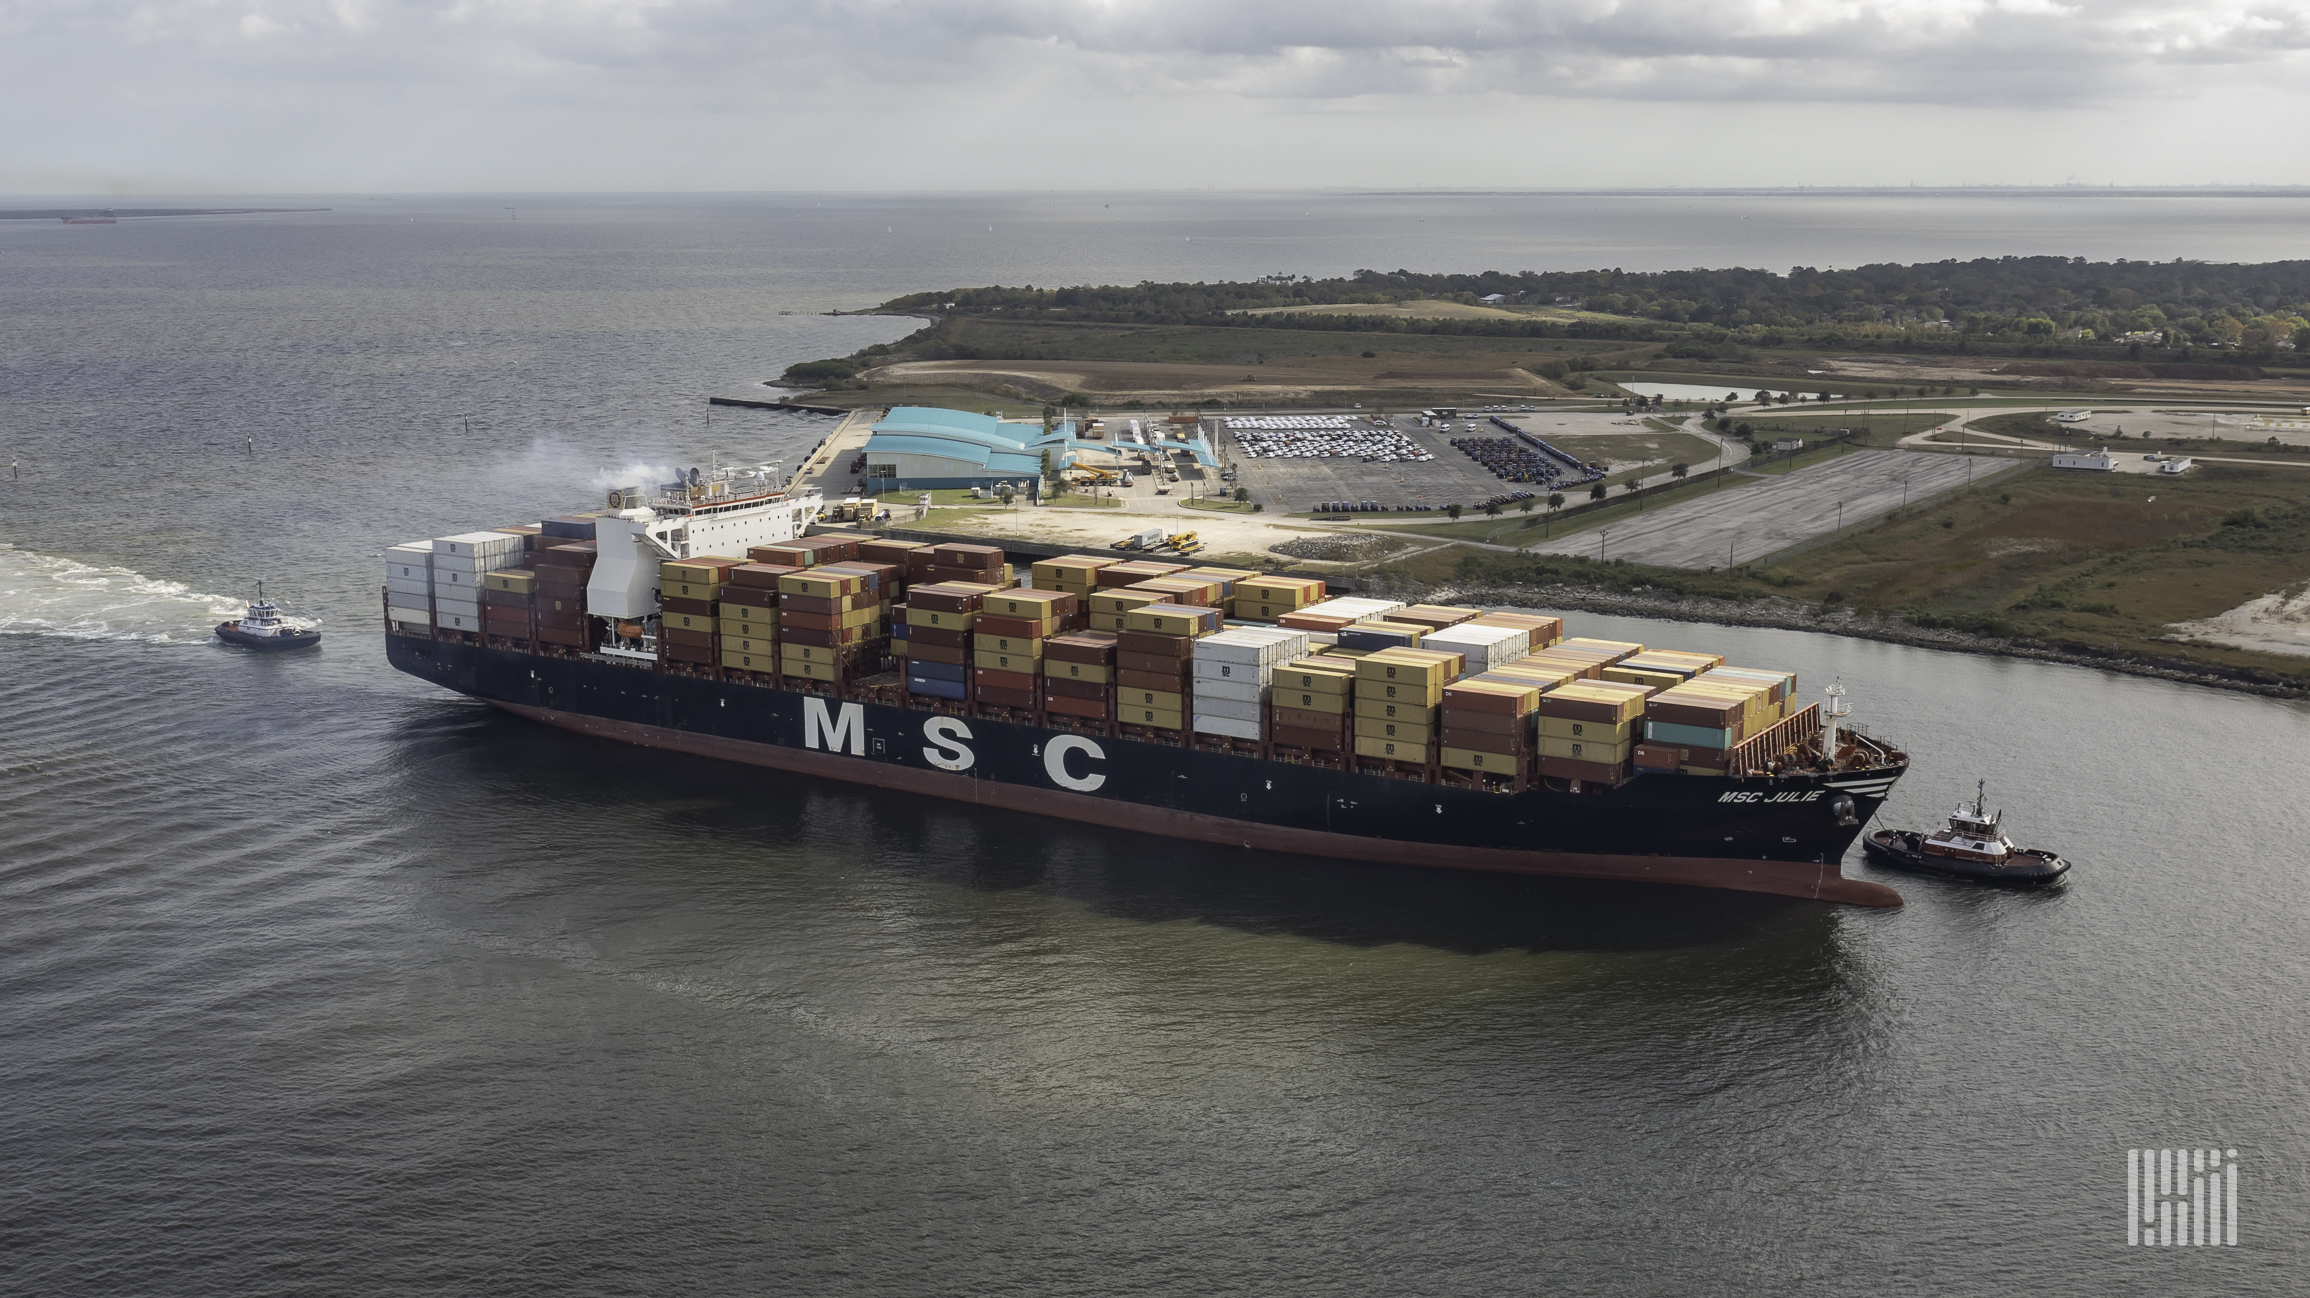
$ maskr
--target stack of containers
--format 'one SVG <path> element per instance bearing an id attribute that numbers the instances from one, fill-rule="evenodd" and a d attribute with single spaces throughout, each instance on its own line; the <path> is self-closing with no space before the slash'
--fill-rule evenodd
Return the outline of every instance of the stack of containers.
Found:
<path id="1" fill-rule="evenodd" d="M 877 642 L 873 656 L 880 660 L 882 643 L 888 639 L 891 619 L 895 616 L 894 605 L 905 589 L 905 570 L 902 565 L 861 559 L 821 563 L 811 571 L 815 574 L 852 573 L 866 577 L 866 591 L 873 596 L 873 613 L 868 630 L 857 643 Z"/>
<path id="2" fill-rule="evenodd" d="M 859 558 L 861 541 L 856 537 L 837 535 L 820 535 L 748 548 L 747 557 L 748 561 L 803 568 L 821 564 Z"/>
<path id="3" fill-rule="evenodd" d="M 1037 688 L 1047 641 L 1067 630 L 1077 597 L 1065 592 L 1004 588 L 985 594 L 972 624 L 971 699 L 980 704 L 1018 709 L 1032 709 L 1038 703 Z"/>
<path id="4" fill-rule="evenodd" d="M 1484 678 L 1537 685 L 1545 692 L 1586 678 L 1583 668 L 1571 664 L 1554 663 L 1539 655 L 1533 655 L 1502 665 L 1496 666 L 1481 674 Z"/>
<path id="5" fill-rule="evenodd" d="M 596 543 L 590 539 L 544 544 L 555 539 L 551 533 L 540 539 L 544 547 L 533 551 L 529 560 L 536 579 L 535 611 L 539 642 L 584 651 L 596 644 L 594 626 L 586 611 L 586 588 L 597 556 Z M 560 520 L 547 520 L 549 530 Z"/>
<path id="6" fill-rule="evenodd" d="M 1443 652 L 1459 652 L 1466 658 L 1466 673 L 1477 674 L 1521 660 L 1530 653 L 1530 631 L 1519 628 L 1480 624 L 1473 621 L 1464 621 L 1442 629 L 1431 632 L 1422 639 L 1420 647 Z M 1343 632 L 1342 643 L 1347 643 Z"/>
<path id="7" fill-rule="evenodd" d="M 1441 630 L 1473 620 L 1481 615 L 1480 610 L 1470 608 L 1419 604 L 1395 610 L 1389 616 L 1390 621 L 1416 625 L 1432 630 Z"/>
<path id="8" fill-rule="evenodd" d="M 1042 669 L 1043 705 L 1047 713 L 1097 720 L 1112 720 L 1115 714 L 1118 637 L 1114 633 L 1099 631 L 1076 631 L 1053 636 L 1046 641 Z"/>
<path id="9" fill-rule="evenodd" d="M 1431 763 L 1442 689 L 1459 675 L 1463 660 L 1459 654 L 1391 647 L 1357 659 L 1354 710 L 1355 751 L 1359 757 L 1422 765 Z"/>
<path id="10" fill-rule="evenodd" d="M 1140 607 L 1163 602 L 1160 596 L 1153 593 L 1126 588 L 1104 587 L 1090 595 L 1088 623 L 1090 629 L 1119 633 L 1126 629 L 1126 617 L 1129 612 Z"/>
<path id="11" fill-rule="evenodd" d="M 1747 737 L 1751 697 L 1737 691 L 1685 684 L 1658 692 L 1647 700 L 1644 721 L 1644 741 L 1636 746 L 1632 756 L 1638 769 L 1647 771 L 1722 774 L 1726 766 L 1726 754 Z"/>
<path id="12" fill-rule="evenodd" d="M 1694 677 L 1696 683 L 1728 683 L 1751 682 L 1767 685 L 1770 691 L 1771 720 L 1784 719 L 1796 711 L 1796 674 L 1772 670 L 1724 666 L 1717 666 Z"/>
<path id="13" fill-rule="evenodd" d="M 386 554 L 386 600 L 388 620 L 400 633 L 430 637 L 433 623 L 431 574 L 433 542 L 426 540 L 392 546 Z"/>
<path id="14" fill-rule="evenodd" d="M 1148 579 L 1120 590 L 1153 595 L 1161 602 L 1201 607 L 1223 608 L 1223 601 L 1215 597 L 1220 585 L 1218 581 L 1190 577 L 1184 572 L 1165 577 Z"/>
<path id="15" fill-rule="evenodd" d="M 1531 649 L 1536 651 L 1556 645 L 1562 640 L 1563 625 L 1561 619 L 1545 616 L 1492 611 L 1472 620 L 1473 625 L 1504 626 L 1526 630 L 1530 635 Z"/>
<path id="16" fill-rule="evenodd" d="M 483 574 L 520 565 L 526 548 L 522 537 L 502 532 L 485 531 L 434 539 L 431 563 L 435 624 L 437 628 L 475 634 L 481 633 L 480 591 Z"/>
<path id="17" fill-rule="evenodd" d="M 840 682 L 853 674 L 861 656 L 860 646 L 871 642 L 880 607 L 878 593 L 869 588 L 869 575 L 855 571 L 822 572 L 815 566 L 779 576 L 778 660 L 780 676 L 824 683 Z"/>
<path id="18" fill-rule="evenodd" d="M 535 607 L 536 579 L 534 570 L 523 568 L 506 568 L 484 574 L 481 593 L 484 637 L 518 641 L 528 644 L 536 639 Z"/>
<path id="19" fill-rule="evenodd" d="M 1262 576 L 1257 571 L 1211 566 L 1189 567 L 1175 576 L 1185 578 L 1219 582 L 1217 594 L 1209 602 L 1211 606 L 1229 610 L 1236 595 L 1239 582 Z"/>
<path id="20" fill-rule="evenodd" d="M 1192 682 L 1195 641 L 1221 631 L 1225 617 L 1220 609 L 1157 603 L 1135 608 L 1125 615 L 1125 629 L 1117 635 L 1118 717 L 1125 724 L 1175 732 L 1186 729 Z"/>
<path id="21" fill-rule="evenodd" d="M 1401 602 L 1352 597 L 1342 597 L 1309 605 L 1278 618 L 1278 624 L 1293 629 L 1335 634 L 1345 626 L 1376 619 L 1406 606 Z"/>
<path id="22" fill-rule="evenodd" d="M 1353 747 L 1352 720 L 1357 671 L 1355 660 L 1317 656 L 1292 660 L 1274 674 L 1270 694 L 1270 741 L 1274 746 L 1341 754 Z"/>
<path id="23" fill-rule="evenodd" d="M 1309 633 L 1279 628 L 1241 627 L 1215 633 L 1197 641 L 1193 659 L 1190 715 L 1194 732 L 1255 741 L 1262 739 L 1262 719 L 1270 704 L 1273 679 L 1278 666 L 1308 653 Z"/>
<path id="24" fill-rule="evenodd" d="M 777 672 L 776 646 L 779 618 L 779 578 L 804 570 L 781 565 L 746 563 L 731 569 L 720 601 L 718 626 L 722 667 L 726 670 L 772 675 Z"/>
<path id="25" fill-rule="evenodd" d="M 1419 648 L 1429 628 L 1423 625 L 1397 622 L 1390 619 L 1377 619 L 1343 626 L 1337 633 L 1337 645 L 1343 649 L 1374 651 L 1390 648 Z"/>
<path id="26" fill-rule="evenodd" d="M 1092 556 L 1075 555 L 1035 562 L 1030 569 L 1033 586 L 1038 589 L 1053 590 L 1077 595 L 1080 601 L 1086 601 L 1098 584 L 1097 575 L 1101 569 L 1112 566 L 1117 560 Z"/>
<path id="27" fill-rule="evenodd" d="M 1536 740 L 1536 710 L 1543 691 L 1537 682 L 1522 682 L 1486 676 L 1454 682 L 1443 689 L 1440 704 L 1439 763 L 1449 768 L 1516 779 L 1525 769 L 1526 759 L 1533 754 Z"/>
<path id="28" fill-rule="evenodd" d="M 703 556 L 686 560 L 671 560 L 660 562 L 660 633 L 658 642 L 661 661 L 711 667 L 719 661 L 719 605 L 731 571 L 746 562 L 738 558 Z"/>
<path id="29" fill-rule="evenodd" d="M 1606 673 L 1605 679 L 1623 679 L 1638 683 L 1652 684 L 1664 689 L 1691 678 L 1704 671 L 1724 665 L 1722 656 L 1672 650 L 1650 649 L 1622 660 Z M 1646 679 L 1637 680 L 1639 674 Z"/>
<path id="30" fill-rule="evenodd" d="M 926 575 L 931 582 L 963 582 L 1000 587 L 1012 585 L 1011 568 L 1005 561 L 1005 553 L 1000 547 L 963 543 L 935 545 Z"/>
<path id="31" fill-rule="evenodd" d="M 1322 579 L 1257 575 L 1236 580 L 1229 608 L 1230 615 L 1240 620 L 1272 623 L 1321 601 L 1324 597 L 1325 585 Z"/>
<path id="32" fill-rule="evenodd" d="M 1189 565 L 1146 560 L 1133 560 L 1112 563 L 1100 568 L 1095 575 L 1096 586 L 1103 588 L 1130 586 L 1148 580 L 1167 576 L 1186 570 Z"/>
<path id="33" fill-rule="evenodd" d="M 908 631 L 905 667 L 908 693 L 960 701 L 968 698 L 972 625 L 986 597 L 997 589 L 984 584 L 955 582 L 918 584 L 909 588 L 905 619 Z"/>
<path id="34" fill-rule="evenodd" d="M 1613 783 L 1625 773 L 1642 723 L 1648 691 L 1644 686 L 1582 679 L 1543 694 L 1537 705 L 1536 769 L 1541 776 Z"/>

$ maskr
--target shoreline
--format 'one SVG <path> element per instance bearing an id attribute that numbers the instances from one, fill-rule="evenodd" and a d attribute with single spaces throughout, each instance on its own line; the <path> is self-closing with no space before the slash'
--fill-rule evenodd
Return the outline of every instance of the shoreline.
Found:
<path id="1" fill-rule="evenodd" d="M 1873 616 L 1852 608 L 1826 614 L 1813 605 L 1768 597 L 1749 603 L 1707 597 L 1630 592 L 1568 583 L 1543 586 L 1507 586 L 1407 583 L 1389 583 L 1391 595 L 1415 588 L 1422 600 L 1567 609 L 1662 620 L 1807 631 L 1941 650 L 2073 665 L 2282 699 L 2310 698 L 2310 690 L 2226 674 L 2195 664 L 2114 651 L 2107 653 L 2027 639 L 2007 640 L 1954 629 L 1918 627 L 1884 615 Z"/>

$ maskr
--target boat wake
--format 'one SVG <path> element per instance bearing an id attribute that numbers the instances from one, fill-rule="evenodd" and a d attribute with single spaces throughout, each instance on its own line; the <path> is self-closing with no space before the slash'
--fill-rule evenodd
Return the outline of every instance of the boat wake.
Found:
<path id="1" fill-rule="evenodd" d="M 160 644 L 194 644 L 211 640 L 218 621 L 242 614 L 245 604 L 230 597 L 197 592 L 180 583 L 152 578 L 122 567 L 97 565 L 35 553 L 0 542 L 0 635 L 45 635 L 84 640 L 121 640 Z"/>

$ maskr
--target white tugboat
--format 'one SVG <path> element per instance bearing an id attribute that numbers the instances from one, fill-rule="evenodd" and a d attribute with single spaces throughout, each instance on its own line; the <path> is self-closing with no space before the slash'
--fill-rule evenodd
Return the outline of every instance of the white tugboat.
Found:
<path id="1" fill-rule="evenodd" d="M 282 617 L 279 607 L 265 599 L 259 582 L 257 599 L 248 605 L 246 614 L 238 620 L 219 623 L 216 634 L 225 643 L 261 651 L 275 651 L 301 649 L 317 645 L 322 637 L 319 631 L 293 624 Z"/>
<path id="2" fill-rule="evenodd" d="M 1928 836 L 1911 831 L 1877 830 L 1862 838 L 1866 856 L 1879 864 L 1994 883 L 2036 886 L 2056 881 L 2069 870 L 2071 864 L 2054 852 L 2033 848 L 2018 848 L 2000 832 L 2000 813 L 1986 812 L 1984 780 L 1977 785 L 1977 798 L 1970 804 L 1961 803 L 1950 816 L 1947 827 Z"/>

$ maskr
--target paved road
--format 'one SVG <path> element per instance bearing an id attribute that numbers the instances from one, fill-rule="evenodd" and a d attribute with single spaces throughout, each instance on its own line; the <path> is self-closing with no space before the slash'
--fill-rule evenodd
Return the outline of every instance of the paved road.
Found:
<path id="1" fill-rule="evenodd" d="M 1969 470 L 1975 481 L 2018 462 L 1993 458 L 1890 451 L 1858 451 L 1825 463 L 1708 494 L 1614 522 L 1602 540 L 1602 556 L 1658 565 L 1702 569 L 1746 562 L 1838 528 L 1840 515 L 1836 502 L 1843 501 L 1842 521 L 1848 526 L 1967 482 Z M 1599 554 L 1599 531 L 1592 530 L 1527 547 L 1537 552 Z"/>

